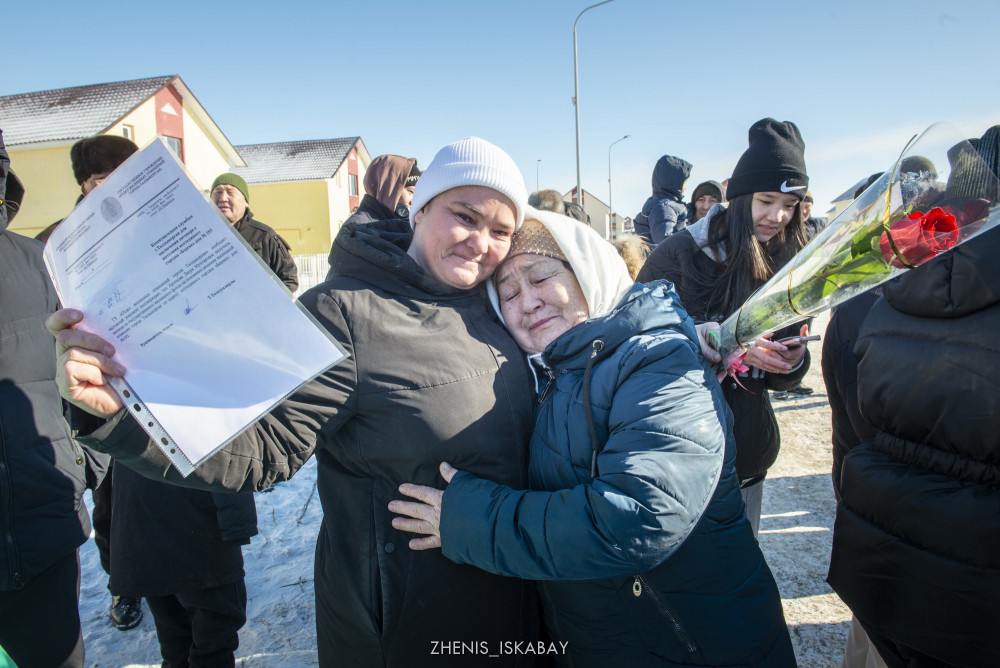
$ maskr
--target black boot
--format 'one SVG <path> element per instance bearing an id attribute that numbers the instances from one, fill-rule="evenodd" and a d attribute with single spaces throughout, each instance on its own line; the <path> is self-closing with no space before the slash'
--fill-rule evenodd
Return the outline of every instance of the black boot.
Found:
<path id="1" fill-rule="evenodd" d="M 132 597 L 112 596 L 110 611 L 110 615 L 112 623 L 117 629 L 122 631 L 131 629 L 138 625 L 142 618 L 141 599 Z"/>

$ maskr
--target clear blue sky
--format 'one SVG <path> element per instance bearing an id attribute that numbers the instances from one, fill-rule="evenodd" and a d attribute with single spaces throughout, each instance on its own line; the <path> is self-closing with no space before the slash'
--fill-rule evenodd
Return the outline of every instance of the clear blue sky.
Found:
<path id="1" fill-rule="evenodd" d="M 538 185 L 565 191 L 575 184 L 572 29 L 577 13 L 597 0 L 513 0 L 508 2 L 359 0 L 216 3 L 204 2 L 7 2 L 2 5 L 4 75 L 0 81 L 0 95 L 178 73 L 234 144 L 361 135 L 371 153 L 414 155 L 424 167 L 442 145 L 472 134 L 484 137 L 506 149 L 520 165 L 530 192 Z M 969 137 L 1000 121 L 1000 85 L 997 73 L 998 6 L 995 0 L 741 1 L 617 0 L 586 12 L 578 24 L 583 187 L 606 201 L 608 196 L 608 146 L 621 135 L 632 135 L 613 149 L 613 205 L 623 215 L 634 215 L 649 194 L 651 170 L 660 154 L 677 154 L 696 165 L 687 193 L 701 180 L 726 178 L 745 146 L 748 126 L 765 115 L 798 123 L 806 142 L 806 158 L 818 212 L 859 179 L 889 166 L 910 137 L 937 120 L 950 121 Z"/>

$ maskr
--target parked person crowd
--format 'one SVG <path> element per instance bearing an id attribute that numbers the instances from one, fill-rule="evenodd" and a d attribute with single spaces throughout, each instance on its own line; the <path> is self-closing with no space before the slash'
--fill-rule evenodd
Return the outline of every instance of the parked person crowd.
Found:
<path id="1" fill-rule="evenodd" d="M 810 365 L 809 349 L 778 340 L 810 331 L 805 321 L 766 335 L 746 350 L 747 371 L 716 379 L 717 354 L 705 337 L 818 233 L 799 128 L 767 117 L 750 126 L 748 144 L 726 184 L 705 180 L 682 202 L 692 163 L 667 154 L 660 158 L 633 237 L 613 248 L 586 225 L 587 213 L 552 190 L 528 194 L 516 165 L 500 148 L 474 137 L 443 147 L 423 173 L 413 158 L 384 154 L 371 162 L 360 208 L 343 226 L 330 249 L 328 279 L 301 296 L 301 302 L 348 353 L 346 360 L 307 383 L 185 479 L 178 475 L 103 379 L 126 373 L 106 341 L 75 327 L 85 316 L 71 304 L 59 311 L 36 245 L 0 231 L 4 282 L 25 276 L 30 289 L 2 306 L 19 328 L 0 360 L 11 372 L 0 427 L 0 483 L 12 490 L 0 526 L 14 550 L 0 552 L 0 644 L 19 665 L 83 665 L 78 550 L 90 527 L 80 498 L 84 487 L 103 489 L 115 509 L 99 532 L 118 628 L 138 624 L 138 596 L 148 597 L 165 665 L 232 665 L 247 611 L 241 546 L 257 531 L 252 493 L 292 476 L 315 453 L 324 516 L 316 542 L 315 577 L 318 653 L 322 666 L 548 665 L 543 657 L 434 656 L 429 643 L 437 638 L 496 646 L 509 640 L 566 643 L 557 665 L 796 665 L 775 584 L 757 543 L 765 478 L 781 447 L 771 396 L 812 393 L 800 384 Z M 971 393 L 949 381 L 915 397 L 927 374 L 947 378 L 946 368 L 980 368 L 994 358 L 995 280 L 996 230 L 839 309 L 831 322 L 824 371 L 834 413 L 834 486 L 838 508 L 829 581 L 853 611 L 872 658 L 889 666 L 988 665 L 1000 652 L 992 627 L 1000 614 L 996 529 L 996 391 L 976 374 Z M 227 172 L 213 182 L 210 199 L 291 291 L 299 286 L 289 246 L 273 229 L 253 219 L 247 183 Z M 74 148 L 73 168 L 84 198 L 136 148 L 93 137 Z M 23 196 L 0 141 L 0 213 L 6 226 Z M 1000 125 L 971 143 L 995 173 Z M 39 643 L 40 600 L 52 601 L 51 643 Z M 941 199 L 970 186 L 957 178 L 920 197 Z M 51 348 L 39 348 L 44 317 L 56 342 L 55 379 Z M 904 168 L 936 176 L 934 163 L 917 155 Z M 121 595 L 137 603 L 131 614 L 115 611 Z M 52 502 L 64 512 L 40 517 L 36 506 Z M 197 539 L 162 545 L 193 527 Z M 928 604 L 948 618 L 927 624 Z M 998 192 L 986 189 L 978 197 L 995 205 Z M 104 477 L 107 453 L 119 461 Z M 28 425 L 23 410 L 45 418 Z"/>

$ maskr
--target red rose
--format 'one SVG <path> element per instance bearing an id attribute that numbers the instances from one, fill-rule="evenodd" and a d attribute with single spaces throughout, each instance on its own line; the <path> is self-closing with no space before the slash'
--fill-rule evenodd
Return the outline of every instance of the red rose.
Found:
<path id="1" fill-rule="evenodd" d="M 959 231 L 954 214 L 939 207 L 935 207 L 926 213 L 915 211 L 905 218 L 890 225 L 892 244 L 886 232 L 882 232 L 879 244 L 883 257 L 894 267 L 916 266 L 936 255 L 955 246 L 959 236 Z M 906 263 L 902 262 L 893 250 L 893 244 Z"/>

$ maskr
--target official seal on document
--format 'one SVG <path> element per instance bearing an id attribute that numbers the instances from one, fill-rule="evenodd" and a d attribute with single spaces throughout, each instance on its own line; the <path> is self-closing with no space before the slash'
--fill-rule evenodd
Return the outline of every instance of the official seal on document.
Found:
<path id="1" fill-rule="evenodd" d="M 109 224 L 113 224 L 117 222 L 122 218 L 123 212 L 123 207 L 117 198 L 111 197 L 106 197 L 101 203 L 101 212 L 103 217 Z"/>

